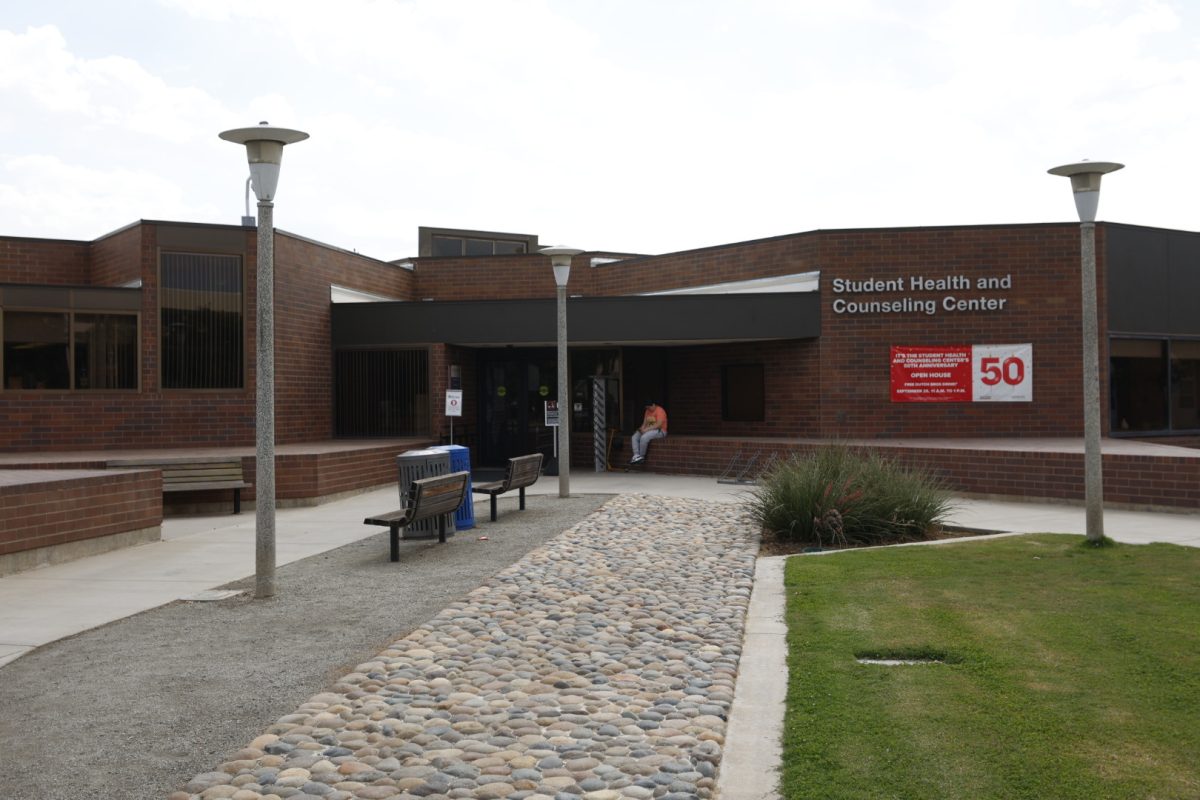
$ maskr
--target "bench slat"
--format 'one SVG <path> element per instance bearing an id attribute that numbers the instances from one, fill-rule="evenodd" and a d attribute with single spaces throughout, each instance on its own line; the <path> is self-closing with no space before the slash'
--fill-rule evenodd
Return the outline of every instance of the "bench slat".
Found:
<path id="1" fill-rule="evenodd" d="M 250 488 L 252 484 L 240 481 L 235 482 L 225 481 L 213 481 L 209 482 L 201 481 L 196 482 L 165 484 L 163 486 L 163 492 L 196 491 L 230 489 L 239 489 Z"/>
<path id="2" fill-rule="evenodd" d="M 240 468 L 236 470 L 200 470 L 172 471 L 162 470 L 163 482 L 174 482 L 194 480 L 226 480 L 243 481 L 243 474 Z"/>

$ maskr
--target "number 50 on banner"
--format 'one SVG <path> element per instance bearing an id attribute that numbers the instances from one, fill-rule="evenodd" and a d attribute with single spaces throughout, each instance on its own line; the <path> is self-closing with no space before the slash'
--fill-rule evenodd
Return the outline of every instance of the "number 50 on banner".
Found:
<path id="1" fill-rule="evenodd" d="M 1032 402 L 1032 344 L 1016 344 L 1012 345 L 973 345 L 972 350 L 972 373 L 973 377 L 972 400 L 976 402 Z"/>

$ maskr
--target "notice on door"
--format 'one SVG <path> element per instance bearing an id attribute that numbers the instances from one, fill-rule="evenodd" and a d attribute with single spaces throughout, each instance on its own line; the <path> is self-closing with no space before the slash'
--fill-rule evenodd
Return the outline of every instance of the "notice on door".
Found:
<path id="1" fill-rule="evenodd" d="M 936 346 L 892 346 L 891 351 L 891 402 L 1030 402 L 1032 398 L 1032 344 L 1015 344 L 1011 345 Z"/>

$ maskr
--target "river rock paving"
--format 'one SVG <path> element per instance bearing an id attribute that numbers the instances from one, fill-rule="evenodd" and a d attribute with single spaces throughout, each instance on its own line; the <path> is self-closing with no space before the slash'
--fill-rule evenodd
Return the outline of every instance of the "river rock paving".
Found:
<path id="1" fill-rule="evenodd" d="M 456 799 L 501 800 L 680 800 L 712 797 L 738 665 L 758 543 L 757 531 L 745 509 L 737 504 L 627 494 L 613 499 L 591 516 L 493 578 L 281 719 L 215 770 L 197 775 L 169 800 L 257 799 L 328 800 Z"/>

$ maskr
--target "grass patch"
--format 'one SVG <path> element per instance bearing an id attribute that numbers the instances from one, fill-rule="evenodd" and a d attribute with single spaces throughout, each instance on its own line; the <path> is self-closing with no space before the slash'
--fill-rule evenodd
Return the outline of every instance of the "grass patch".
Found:
<path id="1" fill-rule="evenodd" d="M 1081 547 L 1076 536 L 1039 535 L 925 548 L 897 548 L 788 559 L 786 572 L 789 680 L 781 787 L 785 798 L 1197 798 L 1200 791 L 1200 550 L 1169 545 Z M 885 666 L 857 663 L 856 656 L 905 658 L 918 660 L 941 656 L 936 664 Z"/>

